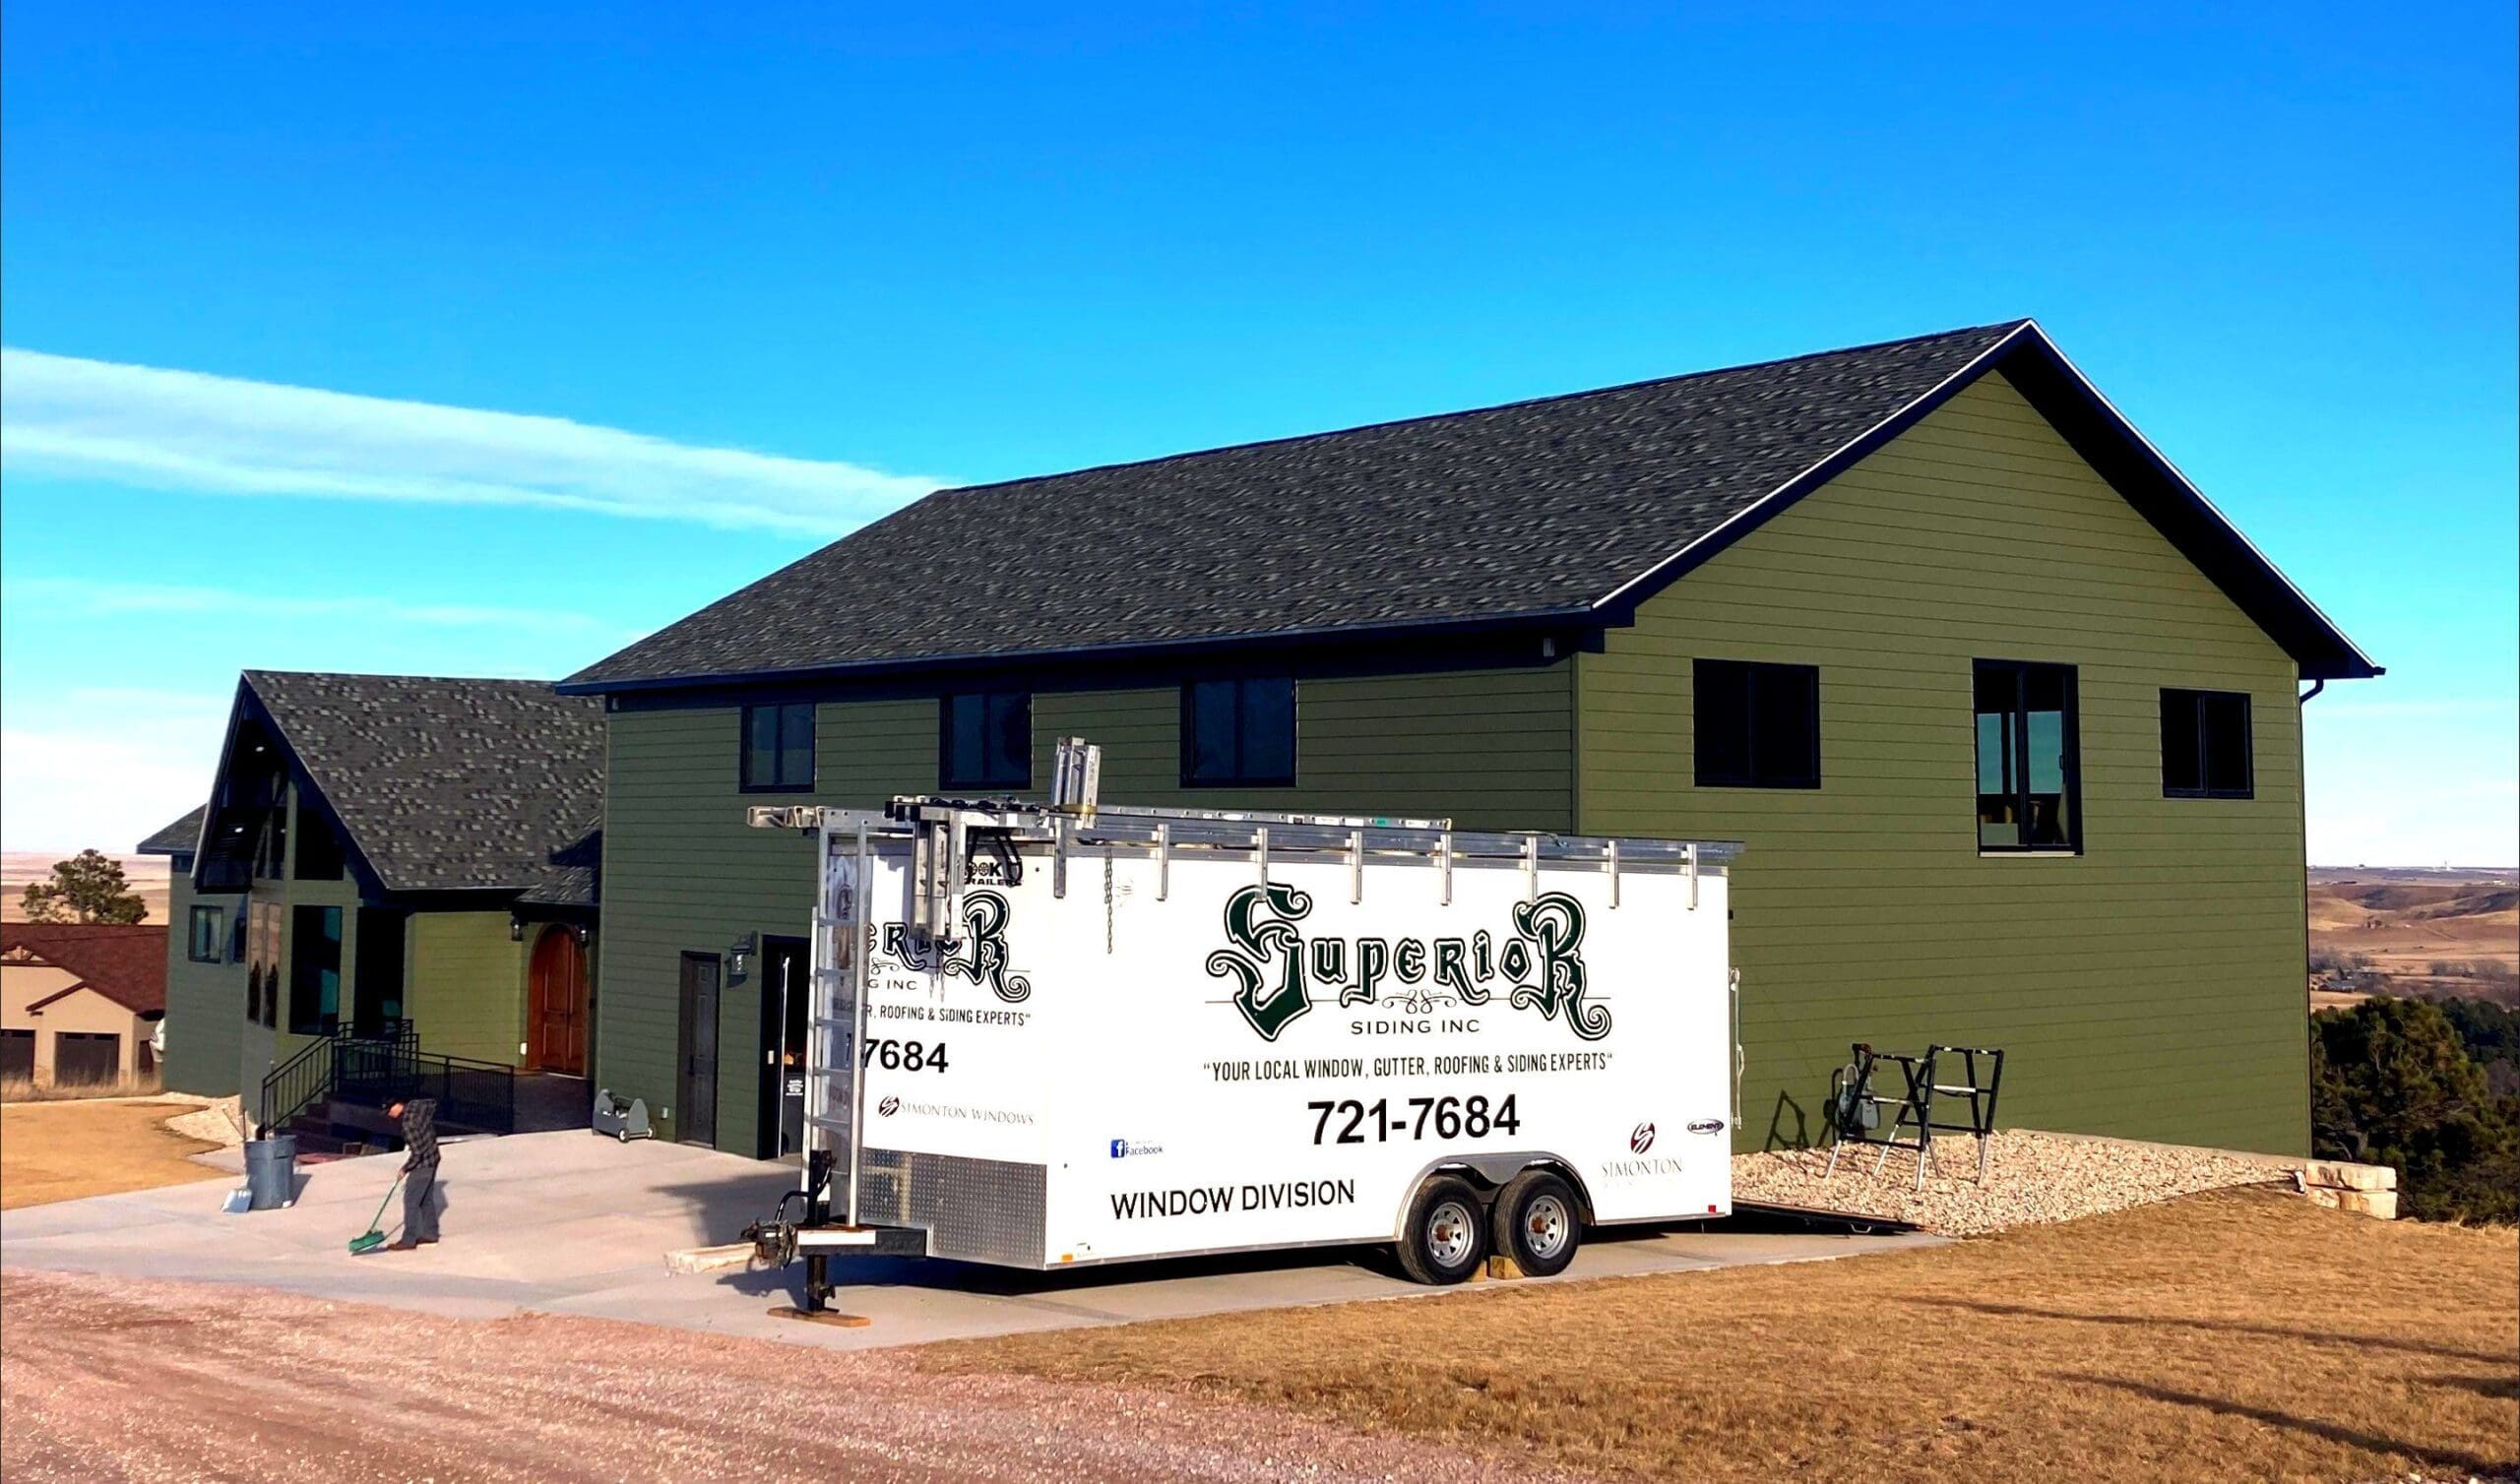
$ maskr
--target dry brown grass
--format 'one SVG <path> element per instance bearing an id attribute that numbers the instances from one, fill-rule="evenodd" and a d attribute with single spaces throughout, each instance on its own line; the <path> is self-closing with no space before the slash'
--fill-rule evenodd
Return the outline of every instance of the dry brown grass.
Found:
<path id="1" fill-rule="evenodd" d="M 2513 1231 L 2385 1223 L 2324 1210 L 2287 1195 L 2225 1192 L 1939 1248 L 1846 1261 L 1595 1282 L 1491 1286 L 1453 1296 L 953 1342 L 919 1352 L 929 1367 L 1216 1390 L 1370 1428 L 1392 1428 L 1605 1473 L 1689 1479 L 2345 1479 L 2511 1468 L 2520 1446 L 2520 1243 Z"/>
<path id="2" fill-rule="evenodd" d="M 219 1146 L 177 1135 L 161 1126 L 166 1118 L 194 1110 L 194 1104 L 165 1101 L 49 1101 L 0 1105 L 0 1208 L 12 1208 L 98 1195 L 212 1179 L 232 1179 L 186 1157 Z"/>
<path id="3" fill-rule="evenodd" d="M 0 1078 L 0 1102 L 55 1101 L 137 1096 L 156 1096 L 162 1090 L 160 1074 L 153 1072 L 143 1076 L 127 1076 L 110 1082 L 81 1082 L 37 1084 L 23 1077 Z"/>

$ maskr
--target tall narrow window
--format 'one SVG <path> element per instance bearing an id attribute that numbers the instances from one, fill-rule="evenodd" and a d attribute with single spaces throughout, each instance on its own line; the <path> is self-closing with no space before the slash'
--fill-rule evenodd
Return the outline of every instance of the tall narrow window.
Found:
<path id="1" fill-rule="evenodd" d="M 289 959 L 288 1030 L 298 1034 L 330 1034 L 339 1021 L 343 937 L 343 911 L 339 906 L 298 906 L 293 908 Z"/>
<path id="2" fill-rule="evenodd" d="M 2249 696 L 2243 693 L 2166 689 L 2161 692 L 2161 725 L 2164 794 L 2168 797 L 2244 799 L 2254 797 Z"/>
<path id="3" fill-rule="evenodd" d="M 940 786 L 949 789 L 1023 789 L 1031 786 L 1032 763 L 1031 694 L 1027 692 L 974 692 L 944 697 L 940 717 Z"/>
<path id="4" fill-rule="evenodd" d="M 227 938 L 223 909 L 216 906 L 195 905 L 190 908 L 188 926 L 188 957 L 190 961 L 215 963 L 224 961 Z"/>
<path id="5" fill-rule="evenodd" d="M 815 774 L 815 708 L 810 702 L 743 707 L 741 713 L 741 788 L 746 791 L 807 791 L 813 786 Z"/>
<path id="6" fill-rule="evenodd" d="M 294 878 L 300 880 L 341 880 L 344 874 L 345 856 L 340 835 L 308 800 L 309 794 L 301 793 L 299 822 L 295 844 Z"/>
<path id="7" fill-rule="evenodd" d="M 2071 666 L 1980 660 L 1974 668 L 1979 843 L 1984 850 L 2079 851 L 2081 847 L 2075 670 Z"/>
<path id="8" fill-rule="evenodd" d="M 1819 787 L 1818 668 L 1805 665 L 1698 659 L 1693 662 L 1695 780 L 1699 786 L 1717 786 L 1806 789 Z"/>
<path id="9" fill-rule="evenodd" d="M 1296 750 L 1294 682 L 1288 677 L 1191 682 L 1182 688 L 1181 771 L 1185 786 L 1290 786 L 1295 781 Z"/>

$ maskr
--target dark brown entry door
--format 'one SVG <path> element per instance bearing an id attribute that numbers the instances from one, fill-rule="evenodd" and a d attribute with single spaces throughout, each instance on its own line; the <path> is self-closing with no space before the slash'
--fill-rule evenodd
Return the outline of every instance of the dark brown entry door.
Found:
<path id="1" fill-rule="evenodd" d="M 55 1038 L 54 1082 L 61 1084 L 112 1082 L 119 1076 L 120 1036 L 112 1033 L 77 1032 L 57 1032 Z"/>
<path id="2" fill-rule="evenodd" d="M 35 1032 L 31 1029 L 11 1029 L 0 1032 L 0 1078 L 32 1082 L 33 1073 Z"/>
<path id="3" fill-rule="evenodd" d="M 682 1062 L 675 1115 L 675 1137 L 679 1142 L 715 1146 L 718 1086 L 718 1021 L 722 962 L 716 955 L 685 953 L 681 958 L 680 1046 Z"/>
<path id="4" fill-rule="evenodd" d="M 537 940 L 530 967 L 529 1020 L 529 1065 L 533 1070 L 574 1076 L 585 1075 L 588 1011 L 588 977 L 585 952 L 572 926 L 558 925 L 546 928 Z"/>

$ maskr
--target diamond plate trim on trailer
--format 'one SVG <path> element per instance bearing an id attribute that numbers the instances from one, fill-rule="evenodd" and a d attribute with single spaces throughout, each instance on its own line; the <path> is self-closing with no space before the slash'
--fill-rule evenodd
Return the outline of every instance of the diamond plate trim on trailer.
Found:
<path id="1" fill-rule="evenodd" d="M 869 1147 L 863 1149 L 859 1208 L 865 1224 L 926 1229 L 931 1256 L 1034 1268 L 1046 1266 L 1046 1167 L 1040 1165 Z"/>

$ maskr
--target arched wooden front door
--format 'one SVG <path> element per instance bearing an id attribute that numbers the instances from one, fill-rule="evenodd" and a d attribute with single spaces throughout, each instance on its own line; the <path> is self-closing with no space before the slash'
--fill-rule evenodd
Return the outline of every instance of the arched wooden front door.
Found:
<path id="1" fill-rule="evenodd" d="M 530 968 L 528 1061 L 531 1070 L 577 1076 L 585 1076 L 589 992 L 586 956 L 573 927 L 557 924 L 545 928 L 536 942 Z"/>

